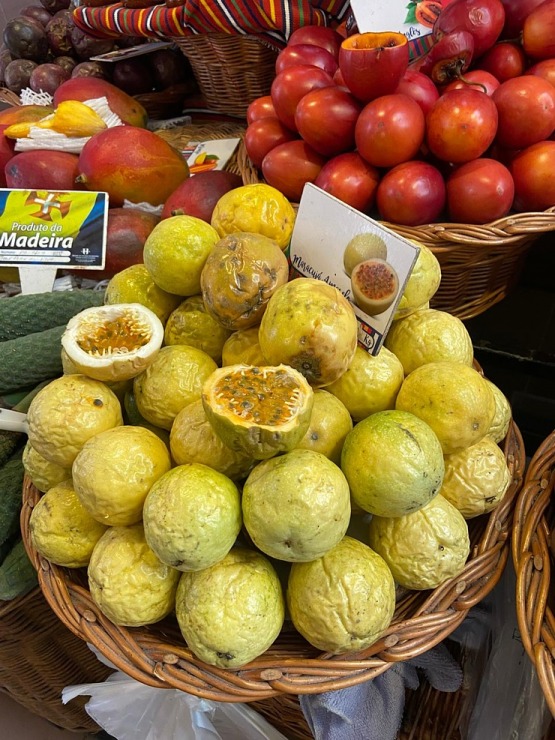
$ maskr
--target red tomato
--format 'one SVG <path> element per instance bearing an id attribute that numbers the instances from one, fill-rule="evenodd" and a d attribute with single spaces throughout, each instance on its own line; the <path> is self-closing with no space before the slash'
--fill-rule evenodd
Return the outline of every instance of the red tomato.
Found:
<path id="1" fill-rule="evenodd" d="M 509 170 L 502 164 L 494 159 L 484 158 L 479 158 L 458 167 L 447 179 L 447 203 L 450 219 L 454 222 L 480 224 L 491 222 L 508 214 L 512 206 L 515 189 L 513 179 Z"/>
<path id="2" fill-rule="evenodd" d="M 552 174 L 555 170 L 555 141 L 545 141 L 536 143 L 516 154 L 511 163 L 510 168 L 515 184 L 515 197 L 514 208 L 519 211 L 542 211 L 555 205 L 555 179 Z"/>
<path id="3" fill-rule="evenodd" d="M 360 211 L 366 213 L 371 209 L 374 203 L 375 195 L 379 180 L 379 173 L 377 169 L 365 162 L 357 152 L 346 152 L 336 156 L 326 162 L 315 180 L 314 184 L 343 202 Z"/>
<path id="4" fill-rule="evenodd" d="M 445 206 L 446 195 L 444 179 L 439 170 L 430 164 L 417 160 L 412 160 L 398 165 L 386 173 L 381 180 L 376 193 L 376 202 L 381 218 L 389 222 L 412 226 L 435 222 Z"/>
<path id="5" fill-rule="evenodd" d="M 482 155 L 493 142 L 497 129 L 497 110 L 492 98 L 480 91 L 471 89 L 456 89 L 443 94 L 436 103 L 426 118 L 427 134 L 427 144 L 431 152 L 440 159 L 448 162 L 461 163 L 474 159 Z"/>
<path id="6" fill-rule="evenodd" d="M 498 88 L 501 83 L 491 73 L 481 69 L 477 69 L 466 72 L 462 78 L 455 80 L 445 87 L 443 92 L 447 92 L 456 89 L 475 89 L 484 92 L 491 97 L 494 90 Z"/>
<path id="7" fill-rule="evenodd" d="M 407 95 L 415 100 L 421 107 L 425 116 L 428 113 L 440 94 L 436 86 L 430 77 L 418 71 L 412 69 L 408 69 L 399 83 L 395 92 L 401 94 Z"/>
<path id="8" fill-rule="evenodd" d="M 312 25 L 307 25 L 297 28 L 290 36 L 288 42 L 288 46 L 299 44 L 312 44 L 323 48 L 327 50 L 337 59 L 341 43 L 343 39 L 338 32 L 329 27 Z"/>
<path id="9" fill-rule="evenodd" d="M 513 39 L 518 37 L 522 30 L 525 19 L 531 12 L 534 9 L 545 0 L 501 0 L 505 10 L 505 19 L 503 29 L 501 34 L 501 38 L 509 39 Z"/>
<path id="10" fill-rule="evenodd" d="M 521 149 L 548 138 L 555 128 L 555 90 L 551 84 L 543 79 L 534 75 L 525 75 L 505 81 L 494 93 L 492 99 L 497 107 L 499 115 L 497 141 L 504 147 Z"/>
<path id="11" fill-rule="evenodd" d="M 276 118 L 267 117 L 252 122 L 247 128 L 244 137 L 244 144 L 249 157 L 255 166 L 260 168 L 263 160 L 267 153 L 273 148 L 278 145 L 299 138 L 291 130 L 286 127 Z"/>
<path id="12" fill-rule="evenodd" d="M 368 103 L 360 113 L 355 129 L 355 140 L 358 151 L 365 160 L 376 167 L 391 167 L 414 158 L 423 141 L 425 129 L 425 117 L 419 104 L 407 95 L 399 94 L 383 95 Z"/>
<path id="13" fill-rule="evenodd" d="M 288 46 L 281 50 L 276 60 L 276 74 L 278 74 L 288 67 L 302 65 L 310 65 L 319 67 L 323 69 L 332 77 L 338 68 L 338 64 L 334 56 L 327 50 L 321 47 L 310 44 L 296 44 L 291 46 Z"/>
<path id="14" fill-rule="evenodd" d="M 516 43 L 506 42 L 502 42 L 495 45 L 482 56 L 479 62 L 480 68 L 489 72 L 501 82 L 522 75 L 526 67 L 526 57 L 520 45 Z"/>
<path id="15" fill-rule="evenodd" d="M 524 51 L 528 56 L 538 60 L 551 58 L 555 57 L 555 0 L 546 0 L 527 15 L 524 21 L 522 32 L 522 44 Z"/>
<path id="16" fill-rule="evenodd" d="M 298 104 L 302 97 L 312 90 L 335 85 L 332 76 L 320 68 L 308 65 L 299 65 L 287 68 L 275 77 L 271 86 L 271 97 L 277 116 L 283 124 L 292 130 L 296 132 L 295 119 L 295 112 Z"/>
<path id="17" fill-rule="evenodd" d="M 362 106 L 347 90 L 335 86 L 316 89 L 308 93 L 300 100 L 295 113 L 295 125 L 303 139 L 316 151 L 328 157 L 353 149 L 355 145 L 355 126 Z"/>
<path id="18" fill-rule="evenodd" d="M 304 186 L 308 182 L 314 183 L 326 160 L 300 139 L 281 144 L 273 148 L 265 157 L 262 163 L 262 172 L 267 183 L 279 190 L 290 200 L 295 202 L 300 200 Z"/>
<path id="19" fill-rule="evenodd" d="M 526 70 L 525 74 L 529 75 L 531 74 L 543 78 L 555 87 L 555 58 L 553 59 L 542 60 Z"/>
<path id="20" fill-rule="evenodd" d="M 275 117 L 276 115 L 270 94 L 254 99 L 249 105 L 246 114 L 246 119 L 249 124 L 256 120 L 266 117 Z"/>

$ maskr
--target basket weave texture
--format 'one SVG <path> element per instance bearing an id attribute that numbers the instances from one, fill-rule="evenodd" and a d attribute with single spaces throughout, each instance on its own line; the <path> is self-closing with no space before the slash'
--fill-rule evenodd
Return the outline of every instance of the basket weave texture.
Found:
<path id="1" fill-rule="evenodd" d="M 0 608 L 0 689 L 31 712 L 67 730 L 97 732 L 99 728 L 83 708 L 86 700 L 76 699 L 65 705 L 61 702 L 61 694 L 64 687 L 74 684 L 104 681 L 111 670 L 97 660 L 85 643 L 74 635 L 62 624 L 46 602 L 40 589 L 36 588 L 27 595 L 5 603 Z"/>
<path id="2" fill-rule="evenodd" d="M 410 227 L 386 222 L 383 224 L 406 238 L 416 240 L 431 249 L 440 262 L 442 274 L 441 284 L 431 303 L 433 308 L 449 312 L 463 320 L 475 317 L 503 299 L 517 283 L 527 253 L 534 241 L 540 234 L 555 230 L 555 206 L 543 212 L 522 213 L 514 214 L 484 225 L 477 225 L 450 223 L 436 223 Z M 263 177 L 250 160 L 242 143 L 238 153 L 238 161 L 244 184 L 260 182 Z"/>
<path id="3" fill-rule="evenodd" d="M 512 537 L 512 551 L 516 574 L 516 601 L 518 625 L 525 650 L 536 669 L 539 681 L 551 713 L 555 718 L 555 604 L 551 580 L 555 507 L 552 499 L 555 489 L 555 430 L 539 447 L 530 462 L 522 489 L 517 499 Z"/>
<path id="4" fill-rule="evenodd" d="M 384 672 L 395 662 L 409 659 L 430 649 L 454 631 L 472 607 L 490 591 L 500 578 L 507 560 L 515 496 L 521 486 L 525 457 L 522 436 L 513 422 L 503 447 L 512 475 L 512 482 L 500 506 L 492 514 L 469 521 L 472 553 L 462 573 L 433 591 L 405 593 L 399 597 L 393 622 L 382 638 L 369 648 L 354 654 L 335 656 L 324 654 L 312 647 L 293 629 L 286 626 L 270 650 L 240 670 L 226 670 L 207 665 L 195 657 L 184 643 L 175 619 L 171 618 L 145 628 L 127 628 L 114 625 L 103 615 L 91 599 L 84 571 L 63 569 L 48 562 L 33 549 L 29 536 L 29 520 L 32 508 L 39 499 L 39 493 L 27 479 L 24 485 L 21 521 L 23 538 L 31 559 L 38 572 L 39 585 L 53 610 L 67 627 L 84 640 L 91 643 L 123 672 L 148 685 L 161 688 L 176 688 L 203 698 L 232 702 L 251 702 L 289 694 L 308 694 L 343 688 L 369 680 Z"/>
<path id="5" fill-rule="evenodd" d="M 229 115 L 245 117 L 248 106 L 254 99 L 268 94 L 275 75 L 275 66 L 278 50 L 266 44 L 255 36 L 246 36 L 222 34 L 203 34 L 195 36 L 172 38 L 189 62 L 203 98 L 211 110 Z"/>

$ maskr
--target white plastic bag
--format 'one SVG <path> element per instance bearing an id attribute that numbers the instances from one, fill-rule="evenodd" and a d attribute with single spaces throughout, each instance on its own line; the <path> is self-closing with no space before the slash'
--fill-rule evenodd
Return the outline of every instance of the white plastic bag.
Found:
<path id="1" fill-rule="evenodd" d="M 232 704 L 205 700 L 174 689 L 159 689 L 147 686 L 117 671 L 104 682 L 66 687 L 62 693 L 62 702 L 66 703 L 77 696 L 87 695 L 91 697 L 84 709 L 100 727 L 118 740 L 288 740 L 247 704 Z"/>

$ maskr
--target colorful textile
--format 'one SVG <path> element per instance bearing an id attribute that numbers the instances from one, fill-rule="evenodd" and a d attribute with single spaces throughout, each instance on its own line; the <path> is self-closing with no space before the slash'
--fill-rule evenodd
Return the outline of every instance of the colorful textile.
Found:
<path id="1" fill-rule="evenodd" d="M 330 25 L 339 23 L 349 8 L 349 0 L 186 0 L 184 5 L 170 8 L 163 4 L 141 9 L 124 8 L 121 3 L 100 7 L 77 7 L 73 14 L 75 25 L 88 34 L 99 37 L 139 36 L 164 39 L 184 36 L 215 33 L 253 35 L 259 36 L 276 47 L 283 47 L 294 30 L 305 25 Z"/>

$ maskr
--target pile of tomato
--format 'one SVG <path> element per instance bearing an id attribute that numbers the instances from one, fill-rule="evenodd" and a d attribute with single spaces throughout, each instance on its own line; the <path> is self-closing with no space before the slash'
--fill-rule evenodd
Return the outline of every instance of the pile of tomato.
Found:
<path id="1" fill-rule="evenodd" d="M 245 144 L 248 155 L 268 183 L 282 191 L 291 201 L 299 201 L 305 183 L 311 182 L 358 210 L 394 223 L 414 226 L 441 220 L 463 223 L 488 223 L 512 212 L 543 211 L 555 204 L 555 0 L 444 0 L 432 28 L 433 45 L 426 55 L 409 63 L 407 42 L 401 34 L 359 34 L 344 39 L 332 28 L 308 26 L 297 29 L 276 60 L 276 75 L 269 94 L 252 102 L 248 110 Z M 370 70 L 378 69 L 373 82 Z"/>

